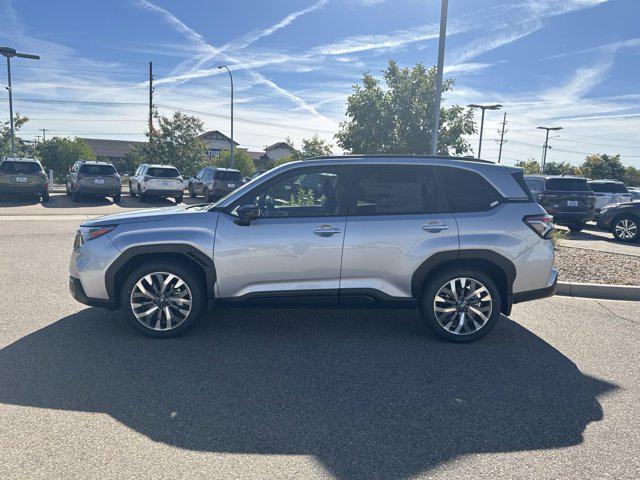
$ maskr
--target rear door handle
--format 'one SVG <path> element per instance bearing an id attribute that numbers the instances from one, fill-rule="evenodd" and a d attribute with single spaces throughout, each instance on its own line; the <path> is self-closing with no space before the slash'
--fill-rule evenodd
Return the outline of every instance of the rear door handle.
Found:
<path id="1" fill-rule="evenodd" d="M 449 226 L 437 221 L 433 221 L 435 222 L 429 222 L 421 227 L 423 231 L 433 233 L 437 233 L 442 231 L 447 230 L 450 228 Z"/>
<path id="2" fill-rule="evenodd" d="M 338 234 L 342 232 L 342 230 L 331 225 L 321 225 L 313 229 L 313 233 L 319 236 L 325 237 L 329 237 L 335 234 Z"/>

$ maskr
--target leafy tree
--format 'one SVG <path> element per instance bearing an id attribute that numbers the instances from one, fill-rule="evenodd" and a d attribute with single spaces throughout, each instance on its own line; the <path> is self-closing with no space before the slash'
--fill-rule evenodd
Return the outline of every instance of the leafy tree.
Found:
<path id="1" fill-rule="evenodd" d="M 63 178 L 68 171 L 69 167 L 79 160 L 94 160 L 95 156 L 90 147 L 80 138 L 71 139 L 62 137 L 54 137 L 40 144 L 39 150 L 42 160 L 44 166 L 53 170 L 54 174 L 57 179 Z"/>
<path id="2" fill-rule="evenodd" d="M 154 116 L 158 127 L 148 134 L 149 142 L 136 148 L 129 157 L 127 161 L 142 163 L 146 162 L 171 164 L 179 169 L 184 176 L 194 173 L 201 166 L 206 148 L 199 135 L 203 130 L 203 123 L 199 118 L 177 112 L 170 117 L 161 116 L 156 112 Z"/>
<path id="3" fill-rule="evenodd" d="M 28 121 L 28 118 L 17 113 L 14 116 L 14 130 L 16 135 L 15 140 L 15 153 L 17 157 L 31 157 L 35 156 L 34 147 L 31 145 L 24 142 L 17 134 L 21 127 L 25 125 Z M 11 132 L 10 123 L 8 120 L 0 123 L 0 158 L 12 156 L 11 143 Z"/>
<path id="4" fill-rule="evenodd" d="M 628 186 L 640 186 L 640 170 L 632 166 L 628 166 L 625 170 L 624 177 L 624 183 Z"/>
<path id="5" fill-rule="evenodd" d="M 541 170 L 539 162 L 533 158 L 530 158 L 525 161 L 520 161 L 516 163 L 516 166 L 524 169 L 524 174 L 537 174 L 541 172 Z"/>
<path id="6" fill-rule="evenodd" d="M 580 169 L 583 175 L 588 178 L 595 179 L 610 179 L 623 180 L 625 175 L 625 168 L 620 160 L 620 155 L 597 154 L 588 156 L 586 158 Z"/>
<path id="7" fill-rule="evenodd" d="M 411 69 L 398 67 L 396 61 L 390 61 L 387 69 L 382 72 L 386 88 L 368 72 L 363 73 L 362 85 L 354 85 L 354 91 L 347 100 L 346 113 L 350 120 L 340 123 L 340 130 L 335 137 L 339 146 L 353 153 L 380 153 L 425 154 L 431 150 L 431 135 L 434 127 L 433 114 L 435 103 L 435 89 L 436 67 L 427 69 L 420 62 Z M 465 136 L 476 132 L 473 110 L 456 105 L 449 107 L 441 107 L 441 120 L 437 150 L 441 154 L 455 154 L 460 155 L 472 151 L 471 147 Z M 443 82 L 443 93 L 453 89 L 454 81 L 450 79 Z"/>
<path id="8" fill-rule="evenodd" d="M 314 136 L 308 139 L 302 139 L 302 145 L 301 154 L 302 158 L 309 158 L 318 156 L 329 155 L 331 154 L 331 145 L 324 140 L 320 138 L 315 134 Z"/>
<path id="9" fill-rule="evenodd" d="M 554 175 L 573 175 L 580 176 L 580 169 L 577 167 L 572 165 L 567 162 L 547 162 L 545 165 L 545 174 Z"/>
<path id="10" fill-rule="evenodd" d="M 247 151 L 242 149 L 234 149 L 234 168 L 238 170 L 246 177 L 250 176 L 255 170 L 255 166 L 253 161 Z M 215 165 L 222 168 L 230 168 L 230 151 L 225 150 L 221 152 L 219 156 L 214 161 Z"/>

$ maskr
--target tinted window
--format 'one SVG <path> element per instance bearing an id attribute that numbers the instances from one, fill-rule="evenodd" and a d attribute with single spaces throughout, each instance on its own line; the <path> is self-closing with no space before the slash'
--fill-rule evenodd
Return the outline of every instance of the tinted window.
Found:
<path id="1" fill-rule="evenodd" d="M 605 193 L 628 193 L 628 191 L 624 185 L 619 183 L 613 182 L 593 182 L 588 184 L 594 192 Z"/>
<path id="2" fill-rule="evenodd" d="M 244 179 L 243 178 L 242 174 L 238 171 L 222 171 L 218 170 L 215 176 L 216 180 L 242 181 Z"/>
<path id="3" fill-rule="evenodd" d="M 435 169 L 431 167 L 409 166 L 395 166 L 391 167 L 367 167 L 360 170 L 355 188 L 356 210 L 357 215 L 411 214 L 432 213 L 444 210 L 439 207 L 437 188 L 437 180 L 435 176 Z"/>
<path id="4" fill-rule="evenodd" d="M 533 178 L 525 178 L 525 181 L 529 189 L 533 192 L 542 192 L 544 189 L 544 181 L 543 179 Z"/>
<path id="5" fill-rule="evenodd" d="M 345 173 L 344 169 L 327 168 L 318 170 L 308 170 L 302 173 L 285 174 L 277 178 L 275 182 L 265 187 L 259 187 L 241 200 L 240 204 L 253 203 L 259 206 L 262 216 L 267 218 L 280 217 L 304 217 L 337 215 L 342 213 L 341 206 L 345 204 L 341 199 L 345 197 L 346 183 Z"/>
<path id="6" fill-rule="evenodd" d="M 5 161 L 0 164 L 0 171 L 7 173 L 37 173 L 41 171 L 41 168 L 39 164 L 35 162 L 23 162 Z"/>
<path id="7" fill-rule="evenodd" d="M 179 176 L 178 170 L 172 167 L 148 167 L 146 174 L 153 177 L 170 178 L 174 178 Z"/>
<path id="8" fill-rule="evenodd" d="M 551 179 L 546 179 L 546 186 L 547 190 L 562 191 L 583 191 L 587 192 L 592 190 L 591 189 L 585 179 L 560 178 L 555 178 Z"/>
<path id="9" fill-rule="evenodd" d="M 111 165 L 98 165 L 82 164 L 79 169 L 79 173 L 90 175 L 96 175 L 105 176 L 112 175 L 116 174 L 116 169 Z"/>
<path id="10" fill-rule="evenodd" d="M 195 176 L 195 178 L 199 179 L 202 178 L 203 174 L 205 170 L 206 169 L 202 169 L 200 170 L 199 170 Z"/>
<path id="11" fill-rule="evenodd" d="M 488 210 L 494 206 L 500 199 L 499 195 L 483 177 L 477 173 L 462 169 L 456 168 L 446 168 L 444 186 L 450 207 L 453 212 L 464 212 L 483 211 Z"/>
<path id="12" fill-rule="evenodd" d="M 214 171 L 210 169 L 205 169 L 202 175 L 202 180 L 207 181 L 212 179 L 213 177 L 213 173 Z"/>

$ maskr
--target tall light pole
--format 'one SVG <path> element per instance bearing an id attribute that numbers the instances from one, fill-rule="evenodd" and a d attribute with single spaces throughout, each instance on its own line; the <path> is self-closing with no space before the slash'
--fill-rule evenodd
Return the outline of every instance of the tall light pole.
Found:
<path id="1" fill-rule="evenodd" d="M 233 132 L 234 124 L 234 95 L 233 78 L 230 69 L 225 65 L 221 65 L 216 68 L 220 69 L 224 68 L 228 71 L 230 79 L 231 93 L 231 138 L 230 161 L 230 168 L 234 168 L 234 136 Z"/>
<path id="2" fill-rule="evenodd" d="M 552 131 L 557 131 L 562 130 L 562 127 L 538 127 L 536 128 L 546 130 L 545 144 L 543 146 L 543 156 L 541 164 L 541 170 L 543 174 L 545 170 L 546 162 L 547 151 L 549 147 L 548 144 L 549 136 L 549 132 Z"/>
<path id="3" fill-rule="evenodd" d="M 500 104 L 483 105 L 477 104 L 471 104 L 467 107 L 474 108 L 478 108 L 482 110 L 481 118 L 480 133 L 478 151 L 477 159 L 481 157 L 481 152 L 483 133 L 483 127 L 485 114 L 485 110 L 498 110 L 503 106 Z"/>
<path id="4" fill-rule="evenodd" d="M 11 66 L 10 59 L 13 57 L 23 58 L 39 60 L 39 56 L 30 54 L 18 53 L 15 49 L 8 47 L 0 47 L 0 55 L 6 56 L 7 64 L 8 83 L 9 101 L 10 124 L 11 132 L 11 142 L 12 156 L 15 157 L 15 136 L 13 115 L 12 94 Z"/>
<path id="5" fill-rule="evenodd" d="M 435 91 L 434 112 L 434 123 L 431 140 L 431 155 L 437 155 L 437 149 L 440 120 L 440 110 L 442 90 L 444 58 L 446 34 L 446 30 L 448 6 L 448 0 L 442 0 L 441 5 L 440 31 L 439 36 L 439 44 L 437 66 Z"/>

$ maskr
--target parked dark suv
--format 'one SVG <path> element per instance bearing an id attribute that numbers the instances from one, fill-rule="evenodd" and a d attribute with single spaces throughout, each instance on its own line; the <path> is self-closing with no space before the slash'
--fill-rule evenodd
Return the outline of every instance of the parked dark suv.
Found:
<path id="1" fill-rule="evenodd" d="M 43 202 L 49 202 L 49 180 L 41 165 L 37 160 L 28 158 L 6 158 L 0 161 L 0 195 L 33 195 L 40 196 Z"/>
<path id="2" fill-rule="evenodd" d="M 82 195 L 89 195 L 109 197 L 113 198 L 114 203 L 118 203 L 121 198 L 121 179 L 114 166 L 110 163 L 97 161 L 85 161 L 81 160 L 76 162 L 71 168 L 66 180 L 66 194 L 72 196 L 72 201 L 77 203 Z"/>
<path id="3" fill-rule="evenodd" d="M 581 231 L 587 222 L 593 220 L 595 213 L 595 196 L 585 178 L 570 176 L 558 176 L 530 175 L 525 176 L 525 180 L 534 197 L 540 205 L 544 207 L 547 212 L 554 217 L 554 223 L 567 226 L 572 231 Z"/>
<path id="4" fill-rule="evenodd" d="M 624 203 L 614 204 L 603 207 L 597 218 L 597 228 L 611 232 L 616 240 L 627 243 L 640 241 L 640 202 L 628 202 Z"/>
<path id="5" fill-rule="evenodd" d="M 245 183 L 243 175 L 240 171 L 233 169 L 210 167 L 205 167 L 198 172 L 195 176 L 189 180 L 188 188 L 190 196 L 195 199 L 201 193 L 207 201 L 211 202 L 224 196 L 233 191 Z"/>

